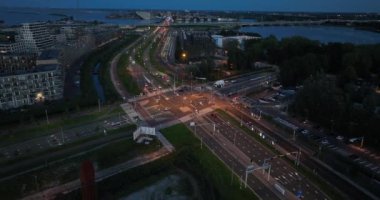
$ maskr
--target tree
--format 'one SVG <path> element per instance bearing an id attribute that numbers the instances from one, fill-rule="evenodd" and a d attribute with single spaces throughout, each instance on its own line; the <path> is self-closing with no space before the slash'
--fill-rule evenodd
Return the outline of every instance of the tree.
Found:
<path id="1" fill-rule="evenodd" d="M 357 78 L 357 74 L 355 68 L 352 66 L 350 65 L 346 67 L 343 71 L 340 76 L 340 85 L 344 85 L 348 83 L 353 83 Z"/>

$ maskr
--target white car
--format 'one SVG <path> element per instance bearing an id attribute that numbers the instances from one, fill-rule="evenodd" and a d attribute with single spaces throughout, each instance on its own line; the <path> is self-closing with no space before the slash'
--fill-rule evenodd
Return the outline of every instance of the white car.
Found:
<path id="1" fill-rule="evenodd" d="M 321 141 L 321 144 L 325 145 L 329 144 L 328 140 L 324 139 Z"/>
<path id="2" fill-rule="evenodd" d="M 339 135 L 339 136 L 336 137 L 337 140 L 342 141 L 344 140 L 344 137 Z"/>

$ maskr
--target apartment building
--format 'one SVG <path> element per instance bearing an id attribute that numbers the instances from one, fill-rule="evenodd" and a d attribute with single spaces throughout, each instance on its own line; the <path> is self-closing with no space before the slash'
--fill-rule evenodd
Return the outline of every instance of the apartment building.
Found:
<path id="1" fill-rule="evenodd" d="M 64 78 L 64 73 L 60 64 L 49 64 L 37 65 L 37 58 L 33 55 L 20 55 L 0 54 L 0 109 L 5 110 L 33 104 L 44 101 L 57 100 L 63 98 Z"/>
<path id="2" fill-rule="evenodd" d="M 42 22 L 36 22 L 34 23 L 22 23 L 20 28 L 19 26 L 18 30 L 18 34 L 16 37 L 16 42 L 17 42 L 21 43 L 23 47 L 23 51 L 21 52 L 35 53 L 39 53 L 46 49 L 50 49 L 53 45 L 53 41 L 51 36 L 47 28 L 46 23 Z"/>

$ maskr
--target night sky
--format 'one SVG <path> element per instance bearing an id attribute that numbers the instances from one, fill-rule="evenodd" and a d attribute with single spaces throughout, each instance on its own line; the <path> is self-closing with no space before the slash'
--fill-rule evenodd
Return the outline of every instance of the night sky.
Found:
<path id="1" fill-rule="evenodd" d="M 337 12 L 380 12 L 380 0 L 79 0 L 78 7 L 83 8 L 115 8 L 148 9 L 173 9 L 206 10 L 239 10 L 262 11 L 314 11 Z M 77 0 L 0 0 L 0 7 L 33 7 L 56 8 L 73 8 L 77 7 Z"/>

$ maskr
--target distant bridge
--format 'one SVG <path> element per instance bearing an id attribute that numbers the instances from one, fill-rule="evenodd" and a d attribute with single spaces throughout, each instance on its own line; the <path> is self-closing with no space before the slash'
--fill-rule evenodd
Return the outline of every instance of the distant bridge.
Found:
<path id="1" fill-rule="evenodd" d="M 201 26 L 202 25 L 206 26 L 219 25 L 223 25 L 246 26 L 299 26 L 318 25 L 322 25 L 329 22 L 332 23 L 344 23 L 348 24 L 353 23 L 368 23 L 375 22 L 380 23 L 380 20 L 354 20 L 332 19 L 326 19 L 324 20 L 311 20 L 289 21 L 274 21 L 252 22 L 241 22 L 237 21 L 231 22 L 212 22 L 180 23 L 175 23 L 172 25 L 197 25 Z M 156 25 L 159 26 L 161 25 Z"/>
<path id="2" fill-rule="evenodd" d="M 315 21 L 273 21 L 255 22 L 236 22 L 241 26 L 294 26 L 313 25 L 321 25 L 327 22 L 329 20 L 319 20 Z"/>

